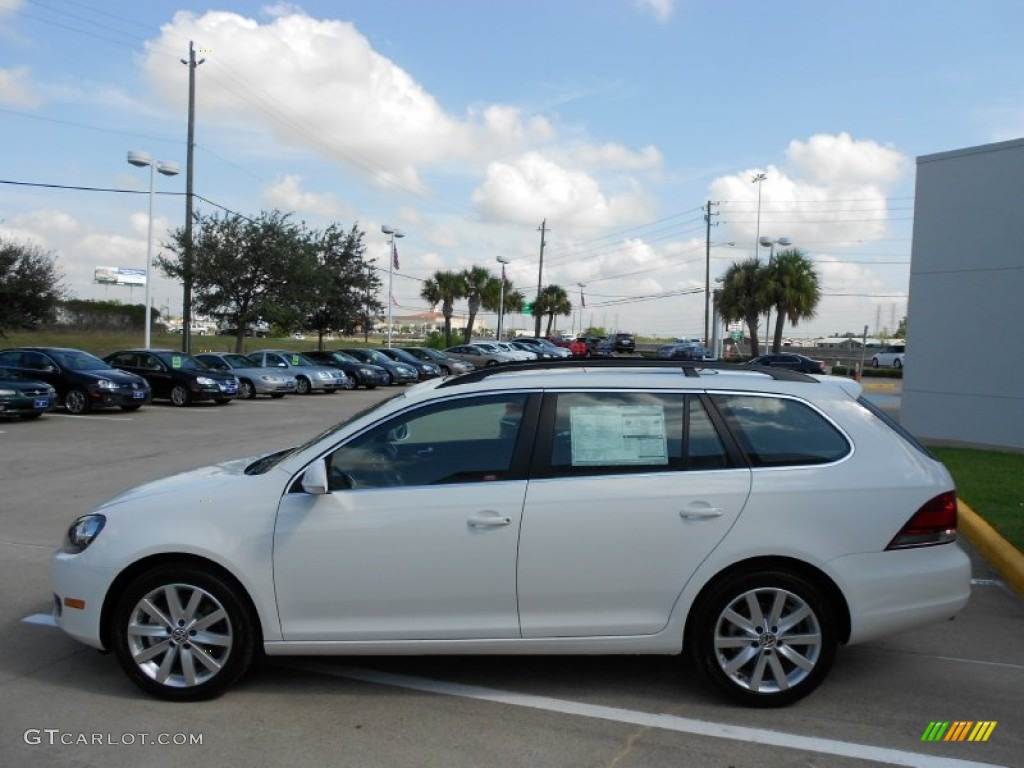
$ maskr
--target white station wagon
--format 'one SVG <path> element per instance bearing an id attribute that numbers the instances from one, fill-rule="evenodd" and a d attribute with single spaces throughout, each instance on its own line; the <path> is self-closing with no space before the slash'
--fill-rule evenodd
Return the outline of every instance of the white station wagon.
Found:
<path id="1" fill-rule="evenodd" d="M 754 707 L 785 705 L 808 694 L 825 679 L 839 644 L 861 643 L 954 616 L 969 600 L 969 561 L 956 543 L 957 507 L 952 479 L 943 465 L 863 397 L 856 381 L 781 370 L 740 370 L 722 364 L 581 360 L 485 369 L 421 383 L 296 447 L 181 474 L 128 491 L 75 521 L 52 561 L 56 621 L 67 633 L 90 646 L 113 651 L 128 676 L 144 690 L 170 700 L 214 697 L 245 672 L 256 655 L 689 653 L 723 693 Z"/>

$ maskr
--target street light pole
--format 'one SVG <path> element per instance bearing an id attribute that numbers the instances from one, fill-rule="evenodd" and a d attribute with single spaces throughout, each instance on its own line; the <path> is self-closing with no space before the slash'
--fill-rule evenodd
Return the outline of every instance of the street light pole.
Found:
<path id="1" fill-rule="evenodd" d="M 505 265 L 512 261 L 506 256 L 499 255 L 495 259 L 502 265 L 501 269 L 499 303 L 499 312 L 497 326 L 497 340 L 501 341 L 503 337 L 504 296 L 505 294 Z"/>
<path id="2" fill-rule="evenodd" d="M 388 328 L 387 347 L 390 349 L 392 345 L 393 321 L 393 275 L 396 257 L 395 248 L 395 239 L 404 237 L 404 233 L 387 225 L 381 225 L 381 232 L 390 236 L 389 273 L 388 322 Z"/>
<path id="3" fill-rule="evenodd" d="M 137 151 L 128 151 L 126 160 L 135 167 L 150 167 L 149 201 L 147 243 L 145 274 L 145 317 L 144 346 L 148 349 L 151 345 L 151 281 L 150 277 L 153 234 L 153 211 L 155 192 L 155 177 L 158 170 L 162 175 L 172 176 L 179 173 L 179 167 L 175 163 L 155 160 L 145 152 Z"/>
<path id="4" fill-rule="evenodd" d="M 755 260 L 758 260 L 759 256 L 758 243 L 760 242 L 759 229 L 761 209 L 761 190 L 763 182 L 767 177 L 765 173 L 760 172 L 752 177 L 751 182 L 758 184 L 758 202 L 756 223 L 755 244 Z"/>
<path id="5" fill-rule="evenodd" d="M 774 258 L 774 246 L 777 244 L 787 248 L 793 242 L 787 237 L 781 237 L 774 239 L 767 236 L 759 237 L 759 245 L 762 247 L 769 247 L 770 251 L 768 264 L 769 268 L 773 264 Z M 771 331 L 770 325 L 771 321 L 771 306 L 769 306 L 766 315 L 766 328 L 765 332 L 767 344 L 767 338 Z M 779 351 L 774 348 L 774 339 L 772 351 L 777 352 Z"/>

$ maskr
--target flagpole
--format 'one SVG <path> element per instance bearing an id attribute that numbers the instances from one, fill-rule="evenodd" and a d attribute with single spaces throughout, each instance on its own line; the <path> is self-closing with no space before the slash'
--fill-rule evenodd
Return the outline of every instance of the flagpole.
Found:
<path id="1" fill-rule="evenodd" d="M 387 347 L 391 348 L 392 344 L 393 322 L 393 306 L 394 302 L 393 291 L 393 274 L 397 259 L 395 239 L 404 237 L 404 233 L 387 225 L 381 225 L 381 232 L 390 236 L 389 282 L 388 285 L 388 326 Z"/>

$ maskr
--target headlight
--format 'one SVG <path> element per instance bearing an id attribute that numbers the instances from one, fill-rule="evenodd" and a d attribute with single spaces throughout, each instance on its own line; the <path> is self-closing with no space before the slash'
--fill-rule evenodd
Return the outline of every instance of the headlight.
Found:
<path id="1" fill-rule="evenodd" d="M 118 385 L 114 382 L 110 380 L 106 379 L 99 379 L 97 382 L 97 386 L 101 389 L 105 389 L 114 390 L 118 389 Z"/>
<path id="2" fill-rule="evenodd" d="M 322 370 L 317 372 L 318 378 L 325 379 L 334 379 L 335 375 L 327 371 Z"/>
<path id="3" fill-rule="evenodd" d="M 18 393 L 12 389 L 0 389 L 0 396 L 7 397 L 13 397 Z"/>
<path id="4" fill-rule="evenodd" d="M 196 380 L 199 385 L 206 386 L 215 386 L 219 383 L 215 380 L 207 377 L 202 376 L 198 376 Z"/>
<path id="5" fill-rule="evenodd" d="M 372 369 L 366 368 L 361 368 L 360 367 L 359 372 L 365 376 L 371 376 L 375 373 Z"/>
<path id="6" fill-rule="evenodd" d="M 48 387 L 48 393 L 51 397 L 55 397 L 57 393 L 56 394 L 56 390 L 52 387 Z"/>
<path id="7" fill-rule="evenodd" d="M 65 541 L 65 550 L 73 554 L 79 553 L 85 550 L 105 527 L 106 517 L 100 514 L 89 514 L 78 518 L 68 529 Z"/>

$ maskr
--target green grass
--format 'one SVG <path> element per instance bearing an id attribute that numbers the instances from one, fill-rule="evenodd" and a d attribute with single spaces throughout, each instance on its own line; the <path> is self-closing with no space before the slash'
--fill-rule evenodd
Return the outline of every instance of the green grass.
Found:
<path id="1" fill-rule="evenodd" d="M 1024 454 L 975 449 L 931 446 L 930 450 L 945 463 L 956 483 L 958 496 L 991 525 L 1010 543 L 1020 551 L 1024 551 Z"/>

